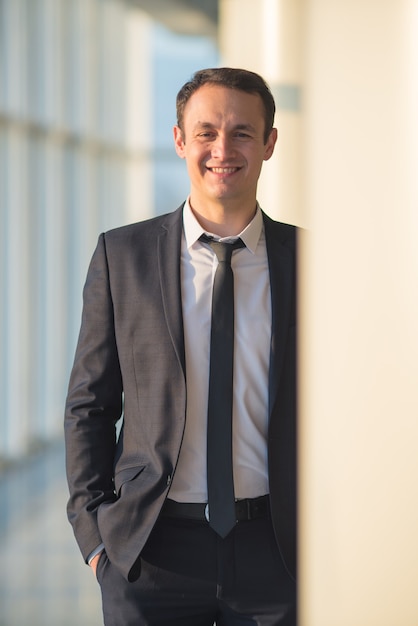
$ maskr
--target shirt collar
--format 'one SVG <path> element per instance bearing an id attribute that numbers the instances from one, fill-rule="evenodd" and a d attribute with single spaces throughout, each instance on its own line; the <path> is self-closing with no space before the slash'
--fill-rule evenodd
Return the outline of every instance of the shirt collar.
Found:
<path id="1" fill-rule="evenodd" d="M 220 238 L 209 231 L 205 231 L 199 223 L 192 211 L 190 206 L 189 197 L 184 204 L 183 213 L 183 223 L 186 247 L 189 248 L 195 244 L 203 233 L 213 237 L 218 240 L 223 241 L 233 241 L 240 237 L 248 249 L 254 254 L 256 250 L 260 237 L 264 227 L 261 210 L 258 204 L 257 205 L 255 216 L 247 226 L 237 236 Z"/>

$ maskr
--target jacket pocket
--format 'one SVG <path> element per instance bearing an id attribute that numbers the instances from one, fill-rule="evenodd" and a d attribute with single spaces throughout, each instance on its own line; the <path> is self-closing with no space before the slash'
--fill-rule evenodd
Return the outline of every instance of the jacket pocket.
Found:
<path id="1" fill-rule="evenodd" d="M 115 473 L 114 481 L 115 491 L 118 498 L 119 496 L 123 485 L 137 478 L 141 474 L 145 467 L 146 466 L 134 466 L 122 469 Z"/>

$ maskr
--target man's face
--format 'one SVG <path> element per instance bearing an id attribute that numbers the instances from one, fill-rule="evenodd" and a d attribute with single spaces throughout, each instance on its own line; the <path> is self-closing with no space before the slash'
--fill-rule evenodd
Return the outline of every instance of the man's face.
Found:
<path id="1" fill-rule="evenodd" d="M 226 206 L 230 204 L 237 206 L 241 203 L 255 203 L 257 184 L 263 161 L 271 157 L 277 137 L 277 131 L 273 129 L 265 145 L 264 140 L 265 123 L 263 102 L 258 94 L 252 94 L 218 85 L 206 84 L 197 90 L 191 97 L 185 106 L 183 122 L 183 133 L 177 125 L 174 129 L 175 146 L 177 154 L 186 161 L 191 184 L 191 203 L 197 208 L 214 201 Z"/>

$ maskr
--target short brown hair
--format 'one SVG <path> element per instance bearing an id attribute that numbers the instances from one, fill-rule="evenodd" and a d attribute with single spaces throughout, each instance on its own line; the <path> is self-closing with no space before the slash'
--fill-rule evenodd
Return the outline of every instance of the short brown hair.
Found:
<path id="1" fill-rule="evenodd" d="M 242 69 L 228 68 L 217 68 L 205 69 L 198 71 L 192 76 L 191 80 L 185 83 L 178 93 L 176 100 L 177 124 L 183 132 L 183 124 L 184 110 L 187 103 L 191 96 L 201 87 L 206 84 L 211 84 L 223 86 L 228 88 L 240 90 L 252 94 L 258 94 L 261 98 L 264 106 L 265 114 L 265 123 L 264 142 L 266 143 L 273 127 L 276 107 L 270 88 L 261 76 L 253 72 Z"/>

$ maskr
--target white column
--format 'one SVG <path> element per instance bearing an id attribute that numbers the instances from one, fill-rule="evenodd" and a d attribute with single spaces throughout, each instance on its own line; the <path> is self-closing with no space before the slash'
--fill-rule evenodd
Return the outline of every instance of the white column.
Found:
<path id="1" fill-rule="evenodd" d="M 418 160 L 418 3 L 413 0 L 311 0 L 307 14 L 307 78 L 306 82 L 308 202 L 309 226 L 303 258 L 302 330 L 302 377 L 300 441 L 301 477 L 301 626 L 415 626 L 418 622 L 418 598 L 416 591 L 418 552 L 417 452 L 418 430 L 418 212 L 417 164 Z"/>
<path id="2" fill-rule="evenodd" d="M 5 309 L 3 313 L 7 327 L 7 333 L 4 339 L 6 356 L 5 393 L 3 400 L 3 409 L 5 420 L 1 446 L 7 456 L 15 456 L 25 450 L 28 439 L 31 410 L 28 391 L 31 387 L 31 337 L 32 323 L 31 316 L 33 304 L 31 300 L 30 270 L 31 266 L 30 250 L 29 207 L 27 193 L 27 175 L 28 141 L 21 133 L 10 131 L 6 139 L 8 181 L 4 200 L 9 209 L 5 227 L 6 233 L 7 265 L 5 274 L 6 278 Z"/>
<path id="3" fill-rule="evenodd" d="M 6 187 L 7 175 L 6 164 L 8 159 L 7 150 L 7 134 L 4 129 L 0 125 L 0 218 L 2 226 L 0 233 L 0 397 L 6 399 L 7 386 L 6 373 L 8 370 L 7 347 L 7 336 L 8 332 L 7 323 L 6 305 L 7 299 L 7 229 L 5 228 L 7 217 L 6 208 L 7 186 Z M 3 410 L 0 415 L 0 433 L 5 433 L 7 426 L 7 416 Z M 0 457 L 6 454 L 6 442 L 3 442 L 3 436 L 0 441 Z"/>
<path id="4" fill-rule="evenodd" d="M 133 222 L 153 216 L 154 202 L 153 192 L 154 180 L 154 168 L 151 156 L 155 141 L 153 127 L 153 84 L 152 61 L 153 40 L 155 25 L 146 13 L 136 8 L 132 8 L 126 12 L 125 40 L 126 94 L 124 118 L 125 122 L 125 141 L 132 155 L 125 172 L 125 187 L 126 191 L 124 219 L 128 222 Z"/>
<path id="5" fill-rule="evenodd" d="M 23 116 L 27 113 L 28 101 L 28 66 L 27 62 L 28 56 L 28 42 L 27 19 L 26 0 L 16 0 L 12 2 L 5 2 L 2 8 L 1 17 L 4 21 L 1 28 L 2 42 L 2 51 L 4 55 L 2 62 L 3 70 L 4 106 L 4 110 L 16 116 Z"/>
<path id="6" fill-rule="evenodd" d="M 43 384 L 41 397 L 44 402 L 44 431 L 47 438 L 61 433 L 62 426 L 63 399 L 66 393 L 68 369 L 67 355 L 68 351 L 68 340 L 67 333 L 69 316 L 76 307 L 68 302 L 68 283 L 66 279 L 67 247 L 72 244 L 67 241 L 67 234 L 63 186 L 63 151 L 60 145 L 46 145 L 45 164 L 48 175 L 45 181 L 45 205 L 44 209 L 46 229 L 44 244 L 44 291 L 45 295 L 44 308 L 44 323 L 45 329 L 43 351 Z M 80 305 L 78 297 L 76 305 Z"/>
<path id="7" fill-rule="evenodd" d="M 418 470 L 418 364 L 418 176 L 418 3 L 414 0 L 303 0 L 299 3 L 243 0 L 222 0 L 220 38 L 225 63 L 259 71 L 285 85 L 296 85 L 303 78 L 303 135 L 279 108 L 278 114 L 280 190 L 268 186 L 269 198 L 283 198 L 295 209 L 291 221 L 308 226 L 302 237 L 301 279 L 300 504 L 300 626 L 417 626 L 418 602 L 415 588 L 418 557 L 418 506 L 415 495 Z M 295 155 L 291 146 L 300 134 L 302 150 Z M 269 6 L 271 20 L 262 24 L 263 7 Z M 280 206 L 276 218 L 286 214 L 286 208 Z M 292 69 L 297 57 L 301 64 Z M 292 201 L 293 194 L 302 196 Z"/>

